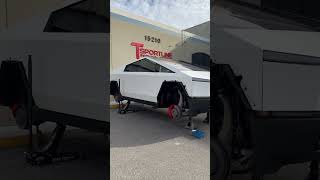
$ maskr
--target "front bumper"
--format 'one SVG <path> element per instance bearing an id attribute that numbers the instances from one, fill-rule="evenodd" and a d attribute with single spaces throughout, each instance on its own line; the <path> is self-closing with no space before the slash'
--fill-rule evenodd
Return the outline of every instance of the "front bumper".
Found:
<path id="1" fill-rule="evenodd" d="M 189 99 L 188 97 L 189 111 L 192 114 L 194 114 L 207 113 L 209 110 L 210 101 L 210 97 L 190 97 Z"/>

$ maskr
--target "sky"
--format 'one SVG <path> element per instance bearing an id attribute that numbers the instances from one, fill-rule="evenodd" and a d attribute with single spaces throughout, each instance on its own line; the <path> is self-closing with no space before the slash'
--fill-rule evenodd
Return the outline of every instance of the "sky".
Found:
<path id="1" fill-rule="evenodd" d="M 120 9 L 131 13 L 137 15 L 174 27 L 180 29 L 186 29 L 210 20 L 210 0 L 111 0 L 111 7 Z"/>

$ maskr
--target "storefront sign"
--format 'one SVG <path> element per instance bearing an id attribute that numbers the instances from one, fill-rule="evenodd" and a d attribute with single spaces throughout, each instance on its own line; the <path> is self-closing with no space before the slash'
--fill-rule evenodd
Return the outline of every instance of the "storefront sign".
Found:
<path id="1" fill-rule="evenodd" d="M 140 59 L 142 57 L 147 57 L 145 56 L 152 57 L 156 57 L 161 58 L 172 59 L 172 53 L 170 52 L 164 52 L 156 50 L 148 49 L 144 48 L 144 44 L 143 43 L 133 42 L 132 41 L 131 46 L 137 47 L 136 48 L 136 59 Z"/>
<path id="2" fill-rule="evenodd" d="M 145 35 L 144 38 L 145 36 L 145 41 L 147 41 L 155 43 L 160 43 L 161 41 L 161 39 L 159 38 L 154 37 Z"/>

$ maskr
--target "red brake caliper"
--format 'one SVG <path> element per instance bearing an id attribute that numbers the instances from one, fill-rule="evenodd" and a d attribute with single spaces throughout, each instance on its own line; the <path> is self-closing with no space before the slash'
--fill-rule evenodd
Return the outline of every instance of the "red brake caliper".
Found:
<path id="1" fill-rule="evenodd" d="M 18 106 L 19 105 L 15 104 L 11 107 L 10 107 L 13 115 L 15 115 L 16 111 L 18 107 Z"/>
<path id="2" fill-rule="evenodd" d="M 173 110 L 175 105 L 170 105 L 168 108 L 168 115 L 170 119 L 173 119 L 173 115 L 172 112 L 173 114 L 172 110 Z"/>

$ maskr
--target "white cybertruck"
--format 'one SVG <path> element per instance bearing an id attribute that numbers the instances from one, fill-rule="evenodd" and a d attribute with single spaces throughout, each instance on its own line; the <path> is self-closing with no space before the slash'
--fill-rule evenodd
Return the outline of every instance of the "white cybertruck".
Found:
<path id="1" fill-rule="evenodd" d="M 110 93 L 114 96 L 116 101 L 121 102 L 125 100 L 129 101 L 123 108 L 120 104 L 122 112 L 126 110 L 130 101 L 138 102 L 160 108 L 168 108 L 168 114 L 170 118 L 177 119 L 181 118 L 185 110 L 192 116 L 201 113 L 207 113 L 208 111 L 210 99 L 210 71 L 181 61 L 166 60 L 162 59 L 147 57 L 145 57 L 124 66 L 123 66 L 111 73 L 110 80 Z"/>
<path id="2" fill-rule="evenodd" d="M 22 129 L 30 129 L 30 136 L 31 152 L 35 152 L 34 156 L 28 156 L 31 163 L 46 163 L 55 161 L 73 159 L 73 156 L 62 157 L 56 154 L 59 143 L 67 126 L 71 126 L 97 132 L 109 134 L 108 96 L 108 83 L 109 37 L 105 17 L 89 14 L 95 9 L 87 9 L 88 3 L 92 5 L 94 1 L 81 1 L 62 8 L 46 15 L 39 21 L 31 23 L 30 27 L 28 23 L 18 26 L 18 30 L 10 30 L 0 33 L 0 104 L 10 108 L 18 126 Z M 50 141 L 43 143 L 33 139 L 32 130 L 34 125 L 38 127 L 46 122 L 53 122 L 57 125 L 52 134 Z M 96 23 L 89 26 L 90 19 Z M 83 26 L 82 20 L 87 24 Z M 73 24 L 67 24 L 70 20 Z M 79 16 L 74 15 L 75 11 Z M 28 31 L 31 27 L 32 31 Z"/>
<path id="3" fill-rule="evenodd" d="M 261 179 L 264 174 L 276 172 L 281 166 L 292 163 L 311 161 L 311 179 L 317 179 L 319 153 L 320 117 L 320 33 L 316 32 L 273 30 L 245 28 L 232 28 L 213 26 L 213 54 L 214 64 L 211 70 L 213 74 L 212 85 L 213 120 L 211 124 L 212 144 L 214 151 L 213 160 L 214 178 L 219 179 L 229 179 L 231 173 L 245 173 L 250 171 L 254 174 L 253 179 Z"/>
<path id="4" fill-rule="evenodd" d="M 108 76 L 108 55 L 105 50 L 108 49 L 107 35 L 84 34 L 72 36 L 63 37 L 59 34 L 53 34 L 40 37 L 39 35 L 26 38 L 19 37 L 19 40 L 12 40 L 10 36 L 0 36 L 1 42 L 0 58 L 5 60 L 1 62 L 0 76 L 1 88 L 0 104 L 10 107 L 18 126 L 23 129 L 30 129 L 30 122 L 34 125 L 38 126 L 43 123 L 48 122 L 53 122 L 57 124 L 52 141 L 59 141 L 64 131 L 66 126 L 71 126 L 107 134 L 109 133 L 109 118 L 107 108 L 108 95 L 106 79 Z"/>

